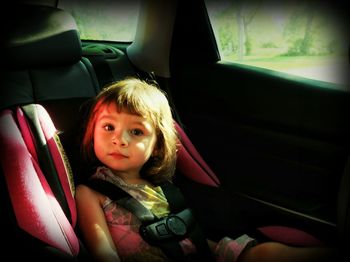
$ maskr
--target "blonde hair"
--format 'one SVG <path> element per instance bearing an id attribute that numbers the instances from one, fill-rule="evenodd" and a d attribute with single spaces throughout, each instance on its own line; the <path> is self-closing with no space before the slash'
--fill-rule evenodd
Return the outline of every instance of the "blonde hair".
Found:
<path id="1" fill-rule="evenodd" d="M 150 157 L 141 170 L 141 176 L 146 179 L 155 184 L 171 179 L 175 171 L 177 144 L 178 138 L 173 119 L 171 110 L 166 95 L 158 86 L 155 82 L 150 83 L 136 78 L 126 78 L 126 79 L 113 83 L 103 89 L 96 97 L 92 106 L 88 117 L 82 144 L 82 151 L 85 157 L 89 160 L 97 160 L 93 148 L 93 137 L 95 125 L 98 113 L 102 106 L 108 105 L 114 102 L 118 110 L 145 117 L 151 121 L 156 130 L 157 141 L 154 149 L 157 155 Z"/>

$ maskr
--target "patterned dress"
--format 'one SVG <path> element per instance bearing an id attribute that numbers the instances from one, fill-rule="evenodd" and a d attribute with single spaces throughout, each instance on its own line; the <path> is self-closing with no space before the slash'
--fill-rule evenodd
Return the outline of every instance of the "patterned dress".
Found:
<path id="1" fill-rule="evenodd" d="M 123 261 L 138 261 L 147 262 L 170 261 L 158 246 L 152 246 L 143 240 L 139 233 L 139 228 L 141 224 L 140 220 L 134 215 L 116 202 L 107 197 L 103 205 L 105 216 L 110 232 L 119 255 Z M 151 187 L 147 185 L 133 184 L 127 184 L 124 180 L 117 176 L 109 169 L 105 167 L 98 167 L 96 172 L 92 177 L 92 179 L 96 178 L 108 181 L 125 191 L 137 200 L 159 218 L 166 216 L 170 213 L 169 205 L 163 192 L 160 186 Z M 227 237 L 222 239 L 217 245 L 216 252 L 217 261 L 235 261 L 244 248 L 253 244 L 255 240 L 243 234 L 240 238 L 233 240 Z M 187 238 L 179 242 L 184 254 L 196 253 L 196 249 L 191 240 Z"/>

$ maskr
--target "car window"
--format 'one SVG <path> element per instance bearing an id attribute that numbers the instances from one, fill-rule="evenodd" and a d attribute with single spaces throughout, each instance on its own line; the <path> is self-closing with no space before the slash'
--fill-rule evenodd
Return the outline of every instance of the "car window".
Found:
<path id="1" fill-rule="evenodd" d="M 320 1 L 235 1 L 231 0 L 223 1 L 214 1 L 206 0 L 207 9 L 222 60 L 232 62 L 269 69 L 290 74 L 333 83 L 345 84 L 349 82 L 348 74 L 349 70 L 348 52 L 349 48 L 349 40 L 345 26 L 345 21 L 339 16 L 335 7 L 327 6 Z"/>
<path id="2" fill-rule="evenodd" d="M 95 40 L 108 41 L 129 42 L 133 41 L 135 35 L 138 17 L 140 2 L 139 0 L 124 1 L 106 0 L 87 0 L 81 1 L 59 0 L 58 7 L 71 13 L 75 19 L 80 33 L 81 40 Z"/>

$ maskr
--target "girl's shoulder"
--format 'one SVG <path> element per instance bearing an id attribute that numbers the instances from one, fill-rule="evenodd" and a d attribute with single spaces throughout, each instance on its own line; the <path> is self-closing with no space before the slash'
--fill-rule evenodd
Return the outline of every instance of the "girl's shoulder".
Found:
<path id="1" fill-rule="evenodd" d="M 76 188 L 75 197 L 76 201 L 98 201 L 101 205 L 102 206 L 105 201 L 107 197 L 106 196 L 84 184 L 79 184 Z"/>

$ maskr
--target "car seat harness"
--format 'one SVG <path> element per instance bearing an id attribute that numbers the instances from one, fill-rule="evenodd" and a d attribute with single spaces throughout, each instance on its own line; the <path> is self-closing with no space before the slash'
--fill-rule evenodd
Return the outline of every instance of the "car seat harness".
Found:
<path id="1" fill-rule="evenodd" d="M 95 190 L 104 194 L 135 215 L 142 223 L 139 230 L 140 235 L 145 241 L 151 245 L 158 246 L 163 250 L 163 252 L 176 261 L 188 261 L 188 256 L 185 256 L 179 243 L 183 239 L 190 238 L 196 248 L 195 261 L 212 261 L 212 255 L 206 240 L 198 224 L 195 219 L 193 212 L 186 204 L 185 200 L 181 192 L 176 186 L 169 182 L 160 185 L 169 204 L 170 210 L 170 215 L 160 218 L 156 217 L 153 213 L 141 204 L 141 203 L 126 192 L 112 183 L 101 179 L 95 178 L 89 180 L 86 185 Z"/>

